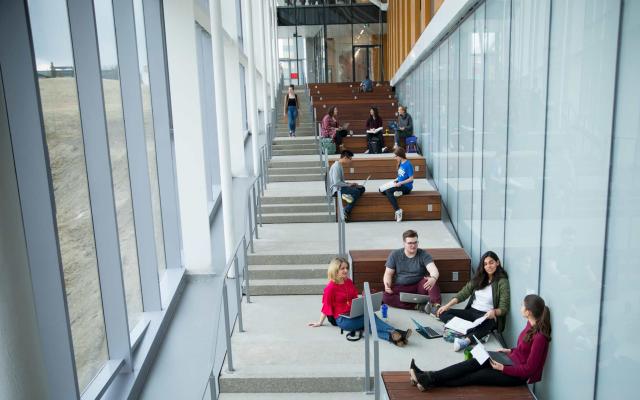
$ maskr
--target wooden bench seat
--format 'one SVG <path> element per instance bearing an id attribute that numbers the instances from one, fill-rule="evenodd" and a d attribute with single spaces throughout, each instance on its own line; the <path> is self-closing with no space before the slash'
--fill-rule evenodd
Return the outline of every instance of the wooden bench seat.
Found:
<path id="1" fill-rule="evenodd" d="M 393 93 L 387 92 L 379 92 L 375 93 L 343 93 L 321 94 L 311 94 L 310 97 L 312 104 L 319 102 L 323 102 L 337 100 L 348 100 L 369 101 L 373 102 L 387 100 L 395 100 Z"/>
<path id="2" fill-rule="evenodd" d="M 414 190 L 409 194 L 398 197 L 398 204 L 403 210 L 403 220 L 439 220 L 441 217 L 441 199 L 440 194 L 436 191 L 418 191 Z M 366 192 L 360 197 L 350 213 L 350 221 L 354 222 L 373 221 L 395 221 L 394 211 L 386 196 L 376 191 L 372 192 Z M 338 207 L 336 198 L 336 208 Z"/>
<path id="3" fill-rule="evenodd" d="M 364 158 L 358 158 L 354 157 L 348 167 L 344 168 L 345 180 L 361 180 L 371 176 L 370 179 L 395 179 L 397 176 L 397 163 L 394 157 L 387 157 L 371 155 Z M 414 179 L 427 178 L 427 169 L 426 160 L 423 156 L 409 157 L 409 159 L 414 169 Z M 337 157 L 329 160 L 330 166 L 337 161 Z"/>
<path id="4" fill-rule="evenodd" d="M 530 400 L 534 398 L 528 389 L 526 385 L 511 387 L 483 386 L 445 387 L 438 387 L 429 389 L 425 392 L 421 392 L 415 387 L 410 384 L 410 377 L 408 371 L 384 371 L 381 373 L 383 382 L 390 400 L 405 400 L 418 399 L 441 400 L 492 400 L 496 399 L 505 400 Z"/>
<path id="5" fill-rule="evenodd" d="M 426 249 L 432 256 L 440 274 L 438 281 L 438 285 L 443 293 L 457 293 L 470 279 L 470 272 L 471 260 L 469 256 L 463 248 L 435 248 L 433 249 Z M 372 290 L 379 291 L 384 289 L 382 278 L 385 270 L 385 263 L 389 254 L 393 250 L 389 249 L 383 249 L 379 250 L 351 250 L 349 253 L 352 260 L 353 281 L 358 289 L 362 290 L 364 282 L 369 282 Z"/>
<path id="6" fill-rule="evenodd" d="M 355 153 L 364 153 L 367 149 L 367 141 L 366 134 L 355 134 L 351 136 L 344 137 L 342 143 L 346 149 L 350 150 Z M 383 135 L 384 146 L 388 148 L 388 149 L 392 149 L 394 144 L 394 135 Z M 350 124 L 349 129 L 356 131 Z"/>

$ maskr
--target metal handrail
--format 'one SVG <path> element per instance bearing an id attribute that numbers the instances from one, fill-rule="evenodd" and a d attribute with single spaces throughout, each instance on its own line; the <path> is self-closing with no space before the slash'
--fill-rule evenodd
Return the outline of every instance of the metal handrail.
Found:
<path id="1" fill-rule="evenodd" d="M 365 353 L 365 376 L 364 391 L 369 394 L 374 394 L 375 400 L 380 400 L 380 364 L 379 345 L 380 339 L 377 332 L 375 317 L 373 309 L 369 282 L 364 282 L 364 301 L 365 305 L 364 309 Z M 374 351 L 373 362 L 374 360 L 373 392 L 371 391 L 370 374 L 370 350 L 369 343 L 371 339 L 373 342 Z"/>
<path id="2" fill-rule="evenodd" d="M 250 280 L 248 268 L 248 249 L 250 246 L 253 252 L 253 239 L 254 233 L 257 240 L 258 231 L 256 222 L 258 217 L 258 203 L 254 202 L 252 207 L 251 197 L 259 199 L 255 191 L 256 184 L 262 178 L 263 170 L 259 175 L 255 176 L 250 184 L 251 188 L 247 193 L 248 207 L 247 217 L 249 230 L 243 236 L 241 241 L 234 248 L 231 259 L 226 263 L 222 277 L 222 301 L 221 305 L 224 317 L 225 337 L 227 348 L 227 369 L 230 373 L 234 371 L 233 360 L 233 354 L 231 342 L 231 322 L 229 310 L 229 305 L 227 279 L 235 279 L 238 328 L 239 332 L 245 332 L 243 323 L 242 310 L 242 300 L 243 294 L 241 281 L 239 280 L 243 279 L 246 295 L 246 302 L 251 304 L 250 291 Z M 207 386 L 210 390 L 211 399 L 217 399 L 217 374 L 214 373 L 216 358 L 218 339 L 217 329 L 220 322 L 220 312 L 218 312 L 218 320 L 214 327 L 216 331 L 215 340 L 208 383 L 204 389 L 202 397 L 206 394 Z M 243 255 L 242 276 L 240 275 L 239 258 L 239 250 L 243 249 Z M 233 266 L 234 272 L 234 278 L 229 278 L 229 272 Z M 247 240 L 247 233 L 249 233 L 249 240 Z"/>
<path id="3" fill-rule="evenodd" d="M 344 216 L 344 208 L 342 202 L 342 192 L 341 187 L 334 183 L 329 189 L 329 191 L 332 191 L 334 187 L 337 188 L 337 196 L 336 194 L 337 204 L 336 215 L 338 222 L 338 255 L 341 257 L 346 257 L 346 230 Z"/>

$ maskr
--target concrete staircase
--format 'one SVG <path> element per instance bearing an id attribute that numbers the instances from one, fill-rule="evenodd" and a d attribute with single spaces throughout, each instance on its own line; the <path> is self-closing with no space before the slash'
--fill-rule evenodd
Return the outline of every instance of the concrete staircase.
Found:
<path id="1" fill-rule="evenodd" d="M 271 295 L 299 295 L 322 294 L 326 282 L 327 264 L 334 256 L 333 254 L 285 255 L 269 255 L 251 254 L 249 258 L 249 271 L 251 282 L 249 293 L 254 296 Z"/>

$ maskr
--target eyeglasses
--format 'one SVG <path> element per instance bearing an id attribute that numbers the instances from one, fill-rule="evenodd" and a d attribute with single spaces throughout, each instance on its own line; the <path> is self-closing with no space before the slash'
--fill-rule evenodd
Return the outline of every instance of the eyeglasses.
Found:
<path id="1" fill-rule="evenodd" d="M 408 245 L 417 245 L 418 243 L 418 241 L 414 241 L 410 242 L 404 242 Z"/>

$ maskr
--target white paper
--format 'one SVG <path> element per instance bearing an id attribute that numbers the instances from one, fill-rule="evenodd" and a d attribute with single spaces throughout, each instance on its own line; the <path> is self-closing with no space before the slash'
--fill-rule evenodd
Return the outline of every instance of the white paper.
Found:
<path id="1" fill-rule="evenodd" d="M 477 360 L 480 365 L 483 365 L 486 361 L 486 360 L 490 358 L 489 354 L 487 352 L 484 347 L 481 343 L 478 343 L 471 351 L 472 356 Z"/>
<path id="2" fill-rule="evenodd" d="M 478 326 L 488 318 L 484 316 L 479 318 L 472 322 L 456 317 L 452 318 L 444 327 L 466 335 L 469 330 L 474 328 Z"/>

